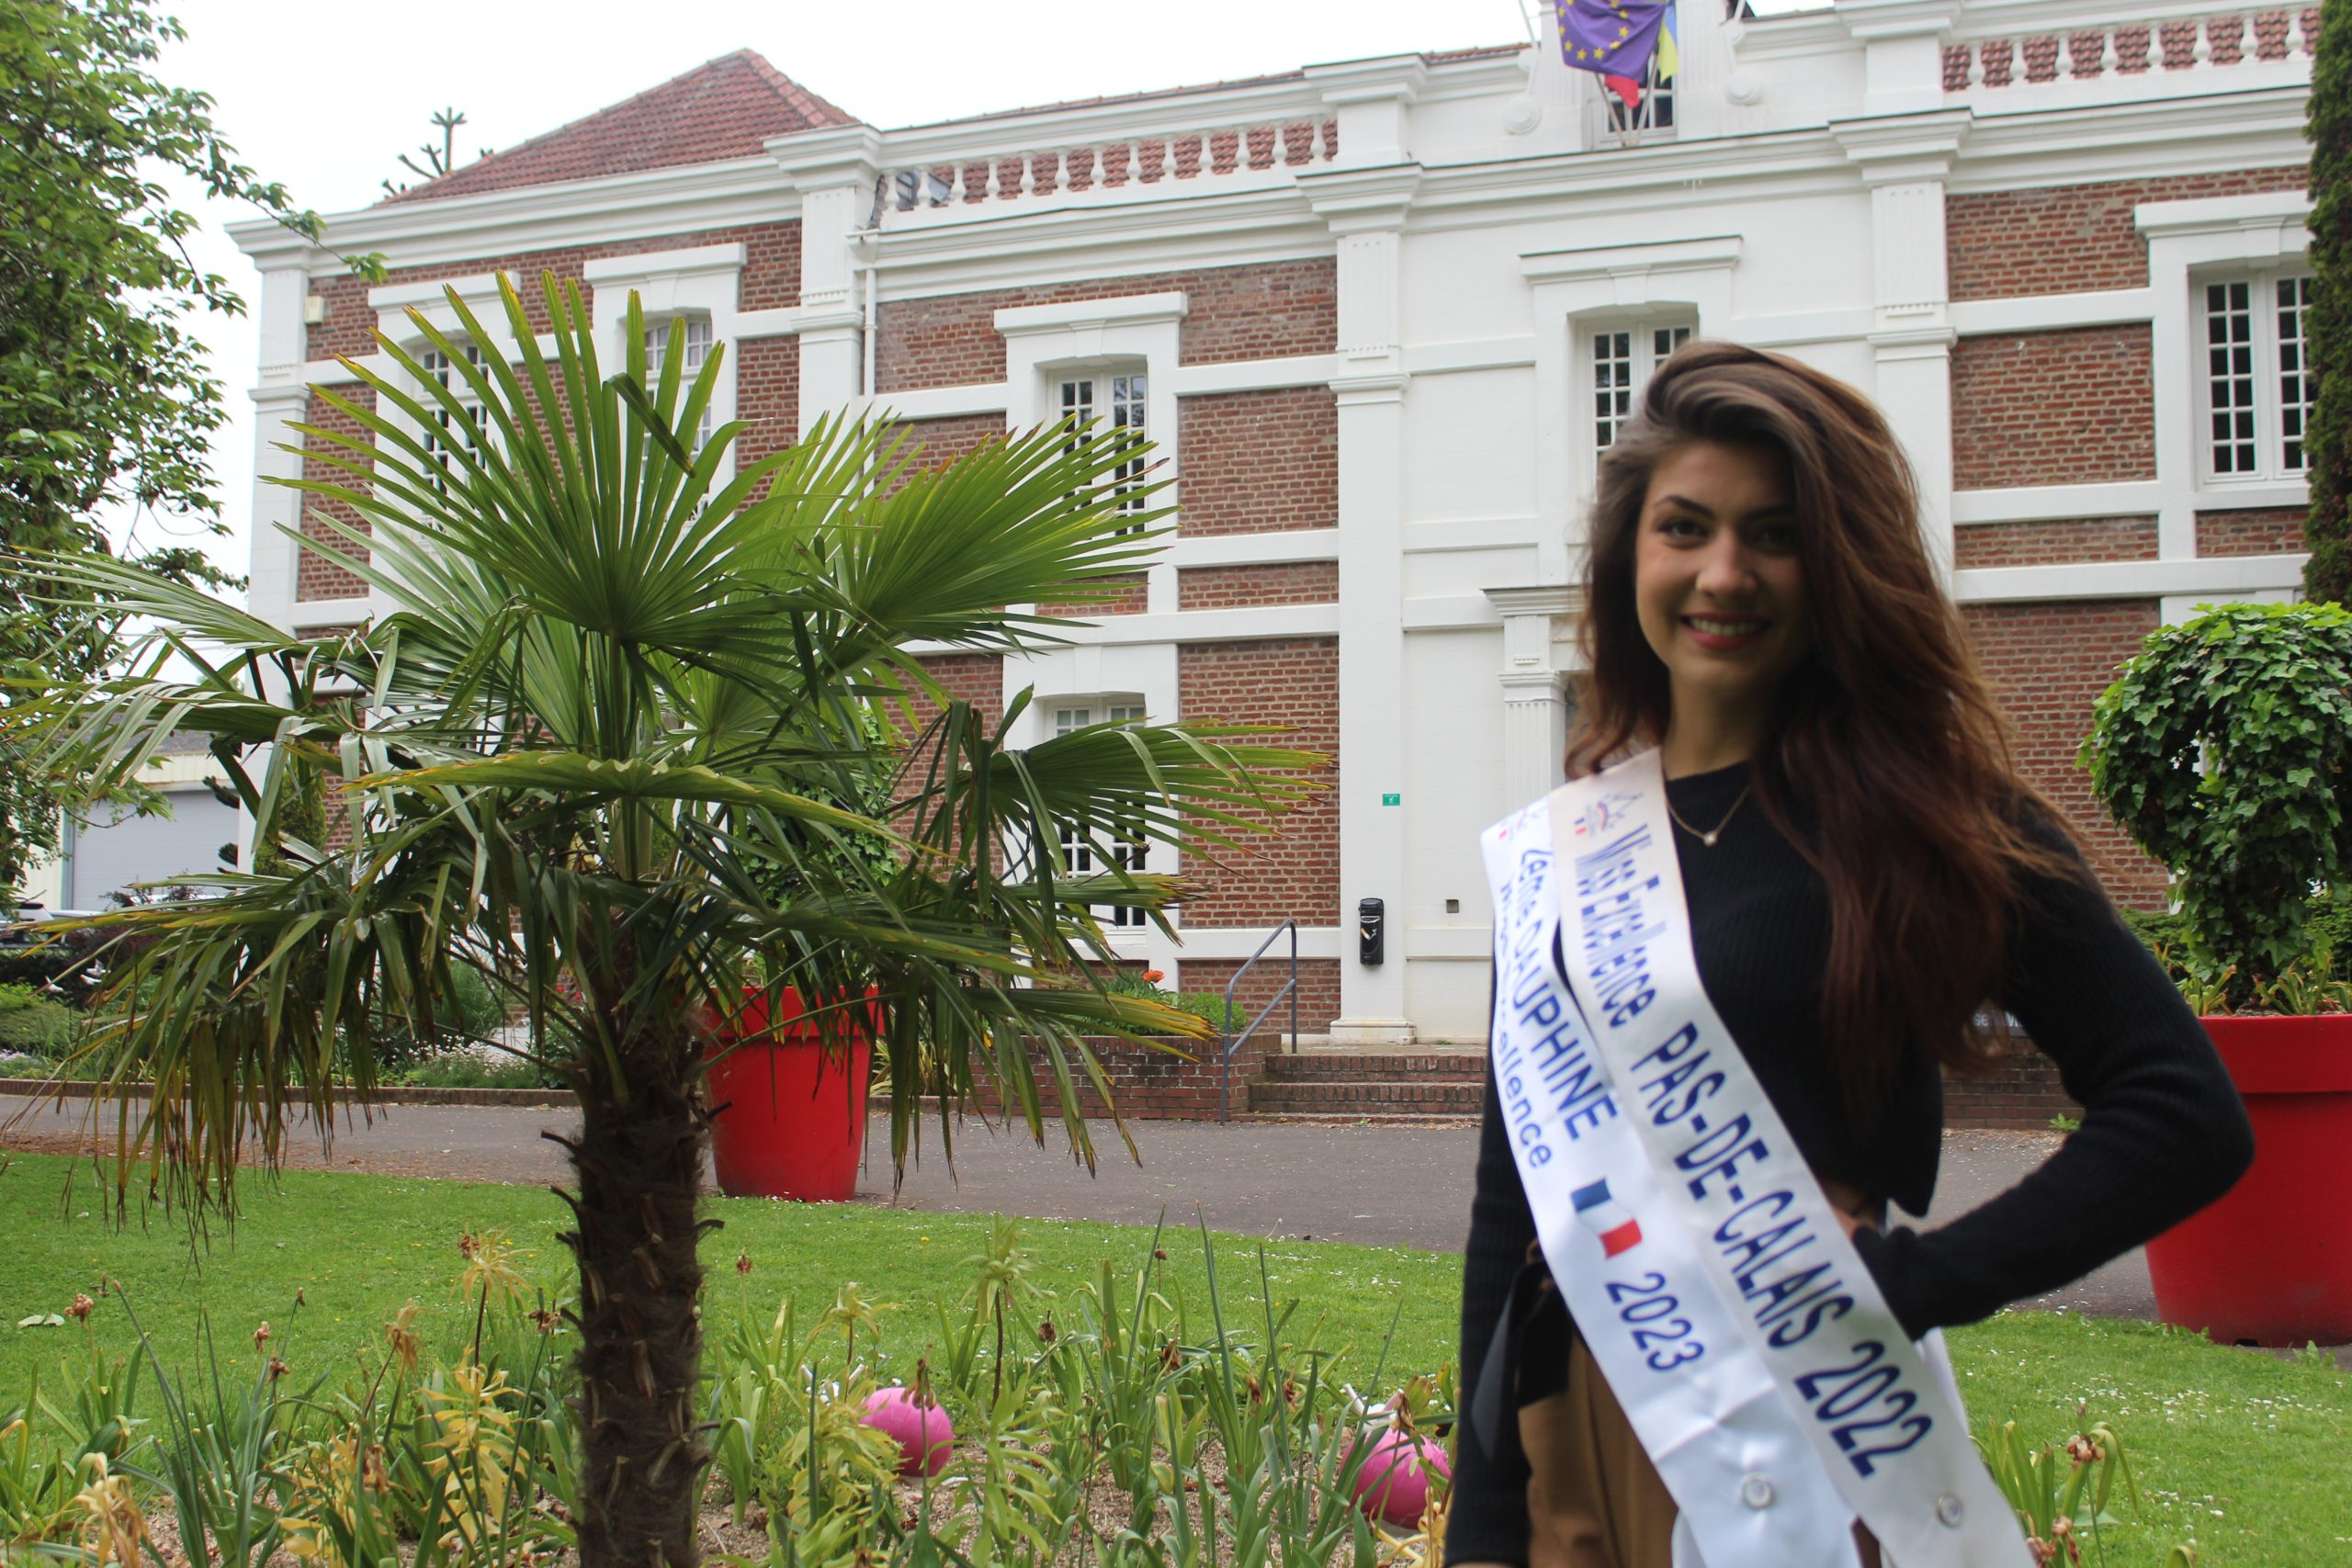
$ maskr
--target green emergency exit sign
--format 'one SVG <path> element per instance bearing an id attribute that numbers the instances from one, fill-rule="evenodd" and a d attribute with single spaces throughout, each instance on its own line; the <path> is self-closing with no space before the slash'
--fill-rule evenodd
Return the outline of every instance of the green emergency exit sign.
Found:
<path id="1" fill-rule="evenodd" d="M 1394 792 L 1383 793 L 1381 803 L 1384 807 L 1396 807 L 1401 806 L 1401 793 Z"/>

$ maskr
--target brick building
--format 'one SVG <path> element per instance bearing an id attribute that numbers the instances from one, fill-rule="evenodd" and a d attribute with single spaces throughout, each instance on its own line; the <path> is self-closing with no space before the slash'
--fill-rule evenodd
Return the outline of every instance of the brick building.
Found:
<path id="1" fill-rule="evenodd" d="M 2289 596 L 2301 569 L 2305 107 L 2316 11 L 2156 0 L 1854 0 L 1795 16 L 1726 18 L 1724 0 L 1681 0 L 1682 76 L 1628 115 L 1544 44 L 1348 62 L 1230 84 L 877 130 L 743 52 L 331 225 L 339 248 L 385 253 L 393 274 L 371 288 L 282 230 L 240 231 L 262 273 L 264 472 L 297 464 L 266 445 L 383 331 L 405 338 L 407 305 L 444 319 L 443 285 L 485 300 L 497 268 L 579 277 L 615 335 L 629 292 L 729 353 L 716 416 L 753 421 L 746 452 L 771 451 L 831 410 L 888 410 L 939 455 L 1076 410 L 1143 425 L 1167 461 L 1178 518 L 1168 551 L 1068 647 L 1018 662 L 940 650 L 942 677 L 991 709 L 1031 686 L 1034 732 L 1121 716 L 1278 719 L 1336 757 L 1332 785 L 1262 856 L 1215 869 L 1175 947 L 1142 927 L 1116 935 L 1130 954 L 1212 989 L 1284 919 L 1300 922 L 1308 1023 L 1369 1043 L 1481 1032 L 1490 933 L 1474 835 L 1555 778 L 1572 666 L 1580 512 L 1631 389 L 1690 332 L 1798 354 L 1875 394 L 1924 477 L 1931 536 L 2022 733 L 2028 767 L 2075 814 L 2119 897 L 2159 898 L 2162 875 L 2105 825 L 2072 761 L 2093 698 L 2143 633 L 2206 599 Z M 277 532 L 302 525 L 295 492 L 264 485 L 255 493 L 254 607 L 294 627 L 349 623 L 374 611 L 355 581 Z M 1387 963 L 1357 963 L 1352 912 L 1364 897 L 1386 901 Z"/>

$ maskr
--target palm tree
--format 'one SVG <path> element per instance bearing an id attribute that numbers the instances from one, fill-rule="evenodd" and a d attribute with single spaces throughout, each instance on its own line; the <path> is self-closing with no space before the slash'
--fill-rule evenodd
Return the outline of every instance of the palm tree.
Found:
<path id="1" fill-rule="evenodd" d="M 302 426 L 341 475 L 299 485 L 367 520 L 318 545 L 399 608 L 360 632 L 307 639 L 119 563 L 49 560 L 45 568 L 152 618 L 158 658 L 131 674 L 59 695 L 51 726 L 62 759 L 100 788 L 123 783 L 175 731 L 207 735 L 274 856 L 216 880 L 215 897 L 109 914 L 121 1021 L 97 1045 L 110 1087 L 153 1080 L 152 1102 L 124 1101 L 113 1200 L 127 1207 L 134 1166 L 192 1214 L 232 1202 L 242 1157 L 277 1161 L 298 1107 L 316 1124 L 376 1088 L 372 1034 L 391 1024 L 428 1036 L 457 965 L 500 985 L 529 1020 L 527 1055 L 564 1075 L 581 1101 L 567 1243 L 578 1260 L 583 1562 L 693 1562 L 695 1490 L 709 1453 L 695 1427 L 700 1173 L 707 1134 L 704 1012 L 758 983 L 798 987 L 838 1047 L 876 996 L 897 1165 L 918 1135 L 920 1096 L 961 1103 L 982 1066 L 1034 1136 L 1044 1136 L 1032 1045 L 1056 1082 L 1072 1149 L 1092 1162 L 1073 1076 L 1108 1090 L 1082 1033 L 1199 1031 L 1159 1003 L 1107 993 L 1087 962 L 1109 958 L 1091 908 L 1125 905 L 1163 919 L 1185 887 L 1108 852 L 1139 839 L 1228 848 L 1299 795 L 1316 756 L 1256 744 L 1233 727 L 1094 727 L 1023 749 L 1011 741 L 1021 702 L 994 725 L 934 684 L 909 646 L 1016 651 L 1050 640 L 1062 623 L 1018 608 L 1098 592 L 1156 547 L 1135 529 L 1134 445 L 1115 434 L 1046 429 L 927 469 L 884 428 L 834 424 L 719 481 L 734 423 L 689 451 L 719 369 L 716 353 L 688 387 L 674 346 L 650 389 L 640 311 L 631 299 L 626 370 L 604 377 L 579 289 L 545 279 L 550 357 L 513 285 L 501 279 L 514 362 L 451 291 L 477 361 L 418 314 L 415 328 L 463 378 L 449 388 L 386 339 L 401 378 L 347 366 L 375 403 L 321 391 L 358 430 Z M 325 779 L 349 829 L 347 844 L 307 843 L 280 830 L 307 777 Z M 1072 875 L 1065 839 L 1091 843 L 1100 874 Z"/>

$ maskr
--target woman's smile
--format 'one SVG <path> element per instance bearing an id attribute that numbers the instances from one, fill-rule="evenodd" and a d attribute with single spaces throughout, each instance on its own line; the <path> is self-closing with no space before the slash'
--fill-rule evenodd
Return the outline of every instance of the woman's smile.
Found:
<path id="1" fill-rule="evenodd" d="M 1667 671 L 1676 728 L 1684 741 L 1713 737 L 1697 749 L 1710 756 L 1728 747 L 1730 754 L 1765 721 L 1779 685 L 1804 657 L 1810 644 L 1800 535 L 1784 460 L 1764 448 L 1695 441 L 1663 457 L 1652 474 L 1642 513 L 1634 554 L 1634 607 L 1645 640 Z"/>

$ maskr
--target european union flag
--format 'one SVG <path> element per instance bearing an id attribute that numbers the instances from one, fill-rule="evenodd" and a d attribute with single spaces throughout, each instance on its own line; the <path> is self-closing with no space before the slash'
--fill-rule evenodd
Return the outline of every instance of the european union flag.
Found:
<path id="1" fill-rule="evenodd" d="M 1679 67 L 1675 0 L 1555 0 L 1563 61 L 1572 68 L 1599 73 L 1631 105 L 1638 101 L 1639 85 L 1655 55 L 1657 59 L 1659 79 L 1670 78 Z"/>

